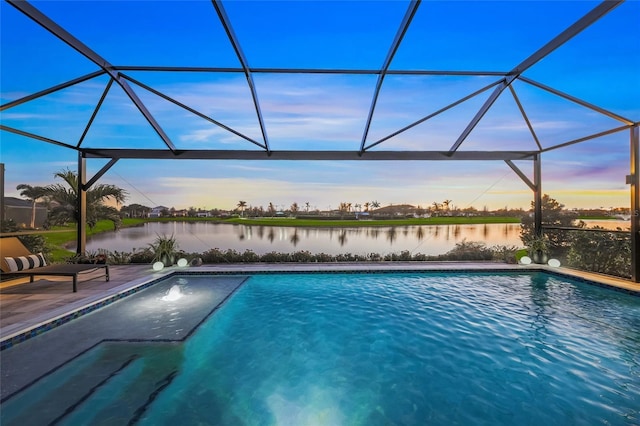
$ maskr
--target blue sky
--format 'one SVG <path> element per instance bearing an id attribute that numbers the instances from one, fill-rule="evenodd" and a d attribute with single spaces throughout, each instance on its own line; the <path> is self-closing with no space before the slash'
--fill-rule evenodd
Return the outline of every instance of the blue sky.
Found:
<path id="1" fill-rule="evenodd" d="M 130 192 L 128 203 L 205 208 L 234 208 L 240 199 L 253 206 L 305 204 L 321 209 L 336 208 L 340 202 L 429 205 L 449 198 L 459 208 L 529 207 L 533 193 L 503 162 L 402 162 L 146 161 L 121 160 L 101 178 Z M 403 1 L 225 1 L 224 7 L 251 68 L 311 68 L 380 69 L 409 3 Z M 422 1 L 389 69 L 508 71 L 598 4 L 590 1 Z M 114 65 L 239 67 L 239 63 L 210 1 L 91 1 L 36 1 L 31 3 Z M 253 76 L 272 150 L 358 150 L 377 78 L 372 75 L 278 74 L 257 73 Z M 640 120 L 640 37 L 637 32 L 640 1 L 627 1 L 524 73 L 526 77 L 635 121 Z M 625 131 L 543 154 L 543 191 L 570 207 L 628 206 L 629 132 Z M 97 70 L 96 66 L 4 2 L 0 6 L 1 31 L 0 100 L 3 104 Z M 126 75 L 168 95 L 261 143 L 262 138 L 246 78 L 241 74 L 124 71 Z M 374 142 L 496 81 L 498 77 L 428 76 L 386 76 L 366 143 Z M 4 125 L 75 145 L 109 79 L 102 76 L 1 112 L 0 117 Z M 620 126 L 620 122 L 517 80 L 513 86 L 544 148 Z M 55 171 L 78 166 L 75 152 L 0 130 L 1 160 L 6 166 L 5 195 L 17 197 L 17 184 L 45 185 L 52 183 Z M 182 109 L 131 83 L 132 87 L 178 148 L 259 150 L 257 146 Z M 166 147 L 115 83 L 81 146 L 121 148 L 161 148 Z M 499 150 L 534 149 L 536 145 L 509 90 L 505 90 L 459 150 Z M 371 150 L 448 150 L 489 95 L 491 89 L 377 146 Z M 90 174 L 107 161 L 89 160 Z M 530 176 L 531 163 L 517 163 Z"/>

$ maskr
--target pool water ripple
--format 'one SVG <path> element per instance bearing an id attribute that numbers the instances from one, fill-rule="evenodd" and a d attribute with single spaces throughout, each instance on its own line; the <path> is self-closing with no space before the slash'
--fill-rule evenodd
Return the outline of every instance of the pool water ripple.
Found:
<path id="1" fill-rule="evenodd" d="M 223 425 L 367 425 L 640 425 L 640 298 L 542 273 L 458 273 L 364 274 L 295 274 L 251 276 L 239 289 L 184 342 L 135 344 L 123 342 L 101 344 L 65 367 L 64 371 L 92 370 L 95 365 L 118 366 L 128 359 L 134 360 L 59 424 L 76 425 L 87 419 L 104 424 L 124 424 L 131 420 L 121 413 L 136 413 L 136 425 L 208 424 Z M 193 307 L 218 298 L 213 277 L 184 277 L 184 299 L 157 312 L 142 310 L 154 334 L 165 336 L 182 335 L 178 319 L 191 317 Z M 131 301 L 141 309 L 167 292 L 168 282 Z M 52 377 L 45 386 L 60 386 Z M 32 392 L 43 399 L 52 393 Z M 237 277 L 225 284 L 236 286 Z"/>
<path id="2" fill-rule="evenodd" d="M 546 274 L 463 274 L 443 275 L 312 275 L 254 276 L 184 346 L 185 361 L 179 375 L 142 419 L 141 424 L 206 423 L 225 425 L 298 425 L 475 424 L 500 425 L 637 424 L 640 404 L 639 329 L 629 327 L 640 320 L 639 299 L 576 283 L 566 283 Z"/>

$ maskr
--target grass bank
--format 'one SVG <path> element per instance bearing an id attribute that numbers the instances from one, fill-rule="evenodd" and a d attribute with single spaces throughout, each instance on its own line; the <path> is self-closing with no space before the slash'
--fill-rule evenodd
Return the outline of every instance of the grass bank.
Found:
<path id="1" fill-rule="evenodd" d="M 74 243 L 76 239 L 77 233 L 75 223 L 64 227 L 53 227 L 50 231 L 56 232 L 46 232 L 41 234 L 45 239 L 51 251 L 51 255 L 54 260 L 59 261 L 69 257 L 70 253 L 67 246 Z M 87 236 L 114 230 L 113 223 L 107 220 L 103 220 L 98 222 L 93 229 L 87 228 Z M 121 227 L 126 227 L 137 226 L 145 223 L 145 219 L 123 219 Z"/>
<path id="2" fill-rule="evenodd" d="M 616 217 L 608 216 L 578 216 L 577 219 L 580 220 L 617 220 L 617 218 Z"/>

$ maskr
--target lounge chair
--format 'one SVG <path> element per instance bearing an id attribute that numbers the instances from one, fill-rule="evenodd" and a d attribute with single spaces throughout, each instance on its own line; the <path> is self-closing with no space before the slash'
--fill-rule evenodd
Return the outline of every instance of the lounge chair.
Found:
<path id="1" fill-rule="evenodd" d="M 0 268 L 3 274 L 20 275 L 30 276 L 30 282 L 34 282 L 34 276 L 67 276 L 72 277 L 73 285 L 73 292 L 77 292 L 77 282 L 79 274 L 104 269 L 104 274 L 99 276 L 105 276 L 107 282 L 110 280 L 108 264 L 60 264 L 46 265 L 45 261 L 41 254 L 32 254 L 22 243 L 17 237 L 0 238 Z"/>

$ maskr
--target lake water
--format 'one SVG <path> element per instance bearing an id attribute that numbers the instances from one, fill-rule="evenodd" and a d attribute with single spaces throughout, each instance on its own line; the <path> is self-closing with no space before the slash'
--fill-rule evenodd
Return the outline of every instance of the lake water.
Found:
<path id="1" fill-rule="evenodd" d="M 122 229 L 115 233 L 109 232 L 93 236 L 87 242 L 87 250 L 94 251 L 100 249 L 124 251 L 145 248 L 156 239 L 157 235 L 174 235 L 182 251 L 200 253 L 216 247 L 222 250 L 232 249 L 239 251 L 251 250 L 257 253 L 305 251 L 335 255 L 345 253 L 360 254 L 377 253 L 381 254 L 398 253 L 405 250 L 414 254 L 419 253 L 434 255 L 445 253 L 464 240 L 485 242 L 488 246 L 497 245 L 521 246 L 519 224 L 443 225 L 352 228 L 304 228 L 273 226 L 253 226 L 200 222 L 150 222 L 142 226 Z"/>
<path id="2" fill-rule="evenodd" d="M 116 232 L 109 232 L 96 235 L 87 240 L 87 250 L 131 251 L 148 247 L 160 235 L 175 236 L 180 249 L 192 253 L 201 253 L 213 248 L 224 250 L 231 249 L 241 252 L 251 250 L 259 255 L 272 252 L 308 251 L 315 254 L 322 253 L 333 255 L 349 253 L 365 255 L 371 253 L 386 254 L 407 251 L 413 254 L 437 255 L 445 253 L 455 247 L 456 243 L 467 241 L 483 242 L 488 246 L 500 245 L 522 247 L 520 236 L 520 224 L 435 225 L 382 227 L 344 228 L 304 228 L 273 226 L 257 226 L 237 225 L 207 222 L 151 222 L 138 227 L 124 228 Z M 617 226 L 627 228 L 629 222 L 619 221 L 588 221 L 589 226 L 598 225 L 613 229 Z"/>

